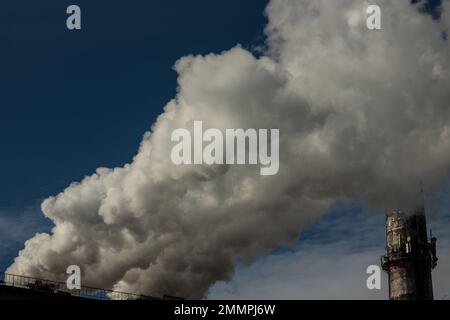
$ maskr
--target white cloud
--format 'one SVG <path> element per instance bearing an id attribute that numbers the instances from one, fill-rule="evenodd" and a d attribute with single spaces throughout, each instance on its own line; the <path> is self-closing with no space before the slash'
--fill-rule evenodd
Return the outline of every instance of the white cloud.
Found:
<path id="1" fill-rule="evenodd" d="M 81 182 L 73 184 L 57 196 L 48 198 L 42 205 L 43 212 L 55 223 L 52 235 L 40 234 L 27 242 L 8 272 L 48 278 L 64 278 L 66 266 L 73 264 L 82 266 L 85 284 L 155 295 L 168 294 L 194 298 L 202 297 L 213 283 L 230 278 L 237 258 L 248 261 L 282 243 L 294 243 L 305 224 L 321 215 L 336 199 L 345 198 L 378 206 L 413 206 L 418 198 L 414 195 L 421 181 L 436 187 L 447 171 L 450 154 L 450 111 L 448 107 L 450 79 L 441 71 L 449 68 L 449 45 L 441 37 L 442 25 L 421 14 L 406 1 L 379 1 L 384 11 L 383 32 L 369 32 L 364 25 L 358 28 L 357 12 L 365 12 L 360 0 L 331 1 L 327 0 L 273 0 L 268 7 L 269 54 L 259 59 L 240 47 L 218 54 L 184 57 L 177 62 L 175 68 L 178 73 L 178 93 L 143 139 L 139 151 L 131 163 L 121 168 L 101 169 Z M 170 133 L 178 127 L 189 128 L 193 120 L 201 120 L 205 126 L 217 128 L 280 128 L 280 173 L 272 177 L 261 177 L 255 167 L 231 166 L 224 167 L 190 166 L 175 167 L 170 161 Z"/>

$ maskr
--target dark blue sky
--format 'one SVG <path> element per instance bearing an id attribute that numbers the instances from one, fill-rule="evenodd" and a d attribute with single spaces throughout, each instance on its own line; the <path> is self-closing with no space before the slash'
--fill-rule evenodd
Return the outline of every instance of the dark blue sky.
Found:
<path id="1" fill-rule="evenodd" d="M 0 188 L 0 222 L 32 224 L 13 228 L 21 233 L 0 247 L 0 270 L 8 266 L 24 241 L 36 232 L 49 229 L 38 209 L 42 199 L 60 192 L 71 183 L 91 174 L 98 166 L 114 167 L 129 162 L 137 151 L 142 136 L 162 111 L 163 106 L 176 94 L 176 74 L 172 69 L 174 62 L 186 54 L 204 54 L 226 50 L 239 43 L 249 49 L 264 42 L 263 31 L 266 20 L 263 14 L 267 1 L 258 0 L 244 1 L 235 0 L 221 1 L 199 0 L 188 1 L 172 0 L 95 1 L 29 0 L 5 0 L 0 2 L 0 141 L 1 149 L 0 166 L 2 170 Z M 66 8 L 71 4 L 80 5 L 82 12 L 82 31 L 69 31 L 66 27 Z M 0 232 L 10 227 L 0 225 Z"/>
<path id="2" fill-rule="evenodd" d="M 148 129 L 169 99 L 175 96 L 176 74 L 171 68 L 175 61 L 184 55 L 219 52 L 240 43 L 247 47 L 261 42 L 265 20 L 263 13 L 266 1 L 215 1 L 135 0 L 130 2 L 118 1 L 37 1 L 7 0 L 0 3 L 0 38 L 1 65 L 0 80 L 1 94 L 0 143 L 2 147 L 0 166 L 3 170 L 0 188 L 0 210 L 11 211 L 33 204 L 43 198 L 61 191 L 68 184 L 90 174 L 99 166 L 117 166 L 130 161 L 136 151 L 142 135 Z M 82 8 L 82 31 L 66 30 L 66 6 L 75 2 Z"/>

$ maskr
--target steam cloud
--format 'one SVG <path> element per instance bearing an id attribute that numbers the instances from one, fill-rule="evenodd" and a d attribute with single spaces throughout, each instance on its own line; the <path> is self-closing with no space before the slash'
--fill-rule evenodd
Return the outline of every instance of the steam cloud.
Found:
<path id="1" fill-rule="evenodd" d="M 42 202 L 42 211 L 56 224 L 51 234 L 38 234 L 28 241 L 7 272 L 53 279 L 66 279 L 65 269 L 75 263 L 83 268 L 83 284 L 145 294 L 159 295 L 167 294 L 191 298 L 203 298 L 211 285 L 232 275 L 236 260 L 251 262 L 254 257 L 283 243 L 294 243 L 304 224 L 319 216 L 337 199 L 352 199 L 376 207 L 403 207 L 417 204 L 417 194 L 421 181 L 429 188 L 438 186 L 447 175 L 450 156 L 450 48 L 442 33 L 450 26 L 450 1 L 444 1 L 441 21 L 434 21 L 408 1 L 374 1 L 382 7 L 382 31 L 370 31 L 365 28 L 367 0 L 272 0 L 268 6 L 267 53 L 260 59 L 238 46 L 220 54 L 182 57 L 174 66 L 178 74 L 178 94 L 167 106 L 150 131 L 145 134 L 138 153 L 130 164 L 114 169 L 99 168 L 95 174 L 69 186 L 65 191 Z M 280 172 L 274 176 L 260 176 L 256 166 L 174 166 L 170 160 L 170 134 L 177 128 L 191 129 L 193 120 L 202 120 L 205 128 L 280 128 Z"/>

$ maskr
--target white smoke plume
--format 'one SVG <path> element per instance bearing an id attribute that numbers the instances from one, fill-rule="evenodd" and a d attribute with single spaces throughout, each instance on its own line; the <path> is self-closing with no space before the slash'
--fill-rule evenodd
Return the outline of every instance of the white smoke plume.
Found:
<path id="1" fill-rule="evenodd" d="M 230 279 L 237 259 L 247 262 L 281 244 L 294 243 L 305 224 L 321 215 L 337 199 L 350 199 L 377 207 L 416 205 L 421 181 L 429 188 L 438 186 L 447 175 L 450 156 L 450 47 L 441 34 L 449 25 L 450 2 L 444 2 L 442 20 L 435 21 L 407 0 L 398 1 L 324 0 L 272 0 L 267 9 L 268 52 L 260 59 L 238 46 L 220 54 L 182 57 L 174 66 L 179 75 L 177 96 L 166 105 L 164 112 L 145 136 L 133 161 L 122 168 L 99 168 L 96 173 L 43 202 L 42 210 L 55 224 L 51 234 L 38 234 L 28 242 L 7 272 L 53 279 L 66 279 L 66 266 L 76 264 L 82 267 L 83 284 L 151 295 L 169 294 L 189 298 L 202 298 L 216 281 Z M 201 120 L 206 128 L 280 128 L 280 172 L 274 176 L 259 176 L 259 166 L 175 166 L 170 162 L 171 132 L 177 128 L 191 129 L 193 120 Z M 382 10 L 382 31 L 369 31 L 366 27 L 366 7 L 377 2 Z"/>

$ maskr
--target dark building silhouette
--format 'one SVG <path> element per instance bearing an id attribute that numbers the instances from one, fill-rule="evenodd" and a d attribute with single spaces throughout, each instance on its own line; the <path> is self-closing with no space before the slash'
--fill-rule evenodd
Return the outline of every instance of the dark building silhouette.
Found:
<path id="1" fill-rule="evenodd" d="M 135 294 L 97 288 L 82 286 L 78 289 L 68 290 L 66 283 L 56 281 L 41 279 L 18 275 L 9 274 L 0 272 L 0 300 L 68 300 L 66 299 L 79 300 L 91 299 L 100 300 L 166 300 L 183 299 L 177 297 L 167 296 L 159 297 L 155 297 Z"/>
<path id="2" fill-rule="evenodd" d="M 85 298 L 68 294 L 44 290 L 24 288 L 16 287 L 14 286 L 0 285 L 0 300 L 85 300 Z"/>
<path id="3" fill-rule="evenodd" d="M 436 250 L 436 238 L 431 237 L 429 242 L 428 238 L 425 211 L 423 207 L 415 212 L 409 213 L 401 211 L 390 211 L 386 213 L 386 234 L 387 244 L 386 249 L 387 253 L 382 259 L 382 265 L 384 270 L 388 273 L 389 279 L 389 298 L 392 300 L 433 300 L 433 292 L 431 271 L 435 268 L 437 263 Z"/>

